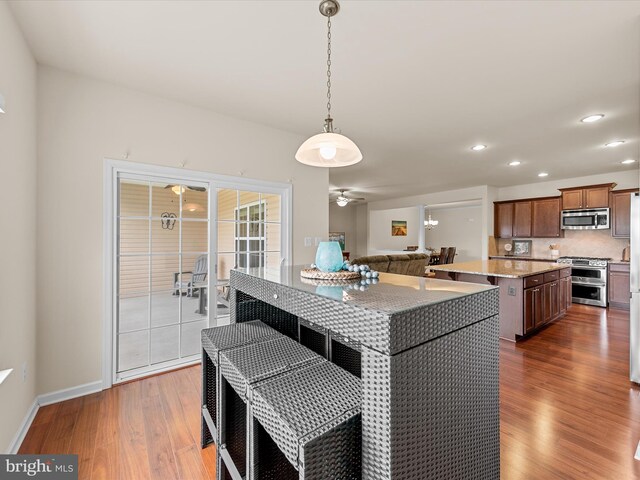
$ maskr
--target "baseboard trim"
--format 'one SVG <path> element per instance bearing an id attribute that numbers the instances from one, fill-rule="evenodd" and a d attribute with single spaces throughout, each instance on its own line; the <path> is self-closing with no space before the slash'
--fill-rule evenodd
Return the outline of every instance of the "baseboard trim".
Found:
<path id="1" fill-rule="evenodd" d="M 98 392 L 103 390 L 103 385 L 102 381 L 97 381 L 37 396 L 34 400 L 13 439 L 11 442 L 7 451 L 8 454 L 15 454 L 19 449 L 40 407 Z"/>
<path id="2" fill-rule="evenodd" d="M 15 454 L 19 449 L 35 417 L 39 407 L 38 399 L 36 397 L 30 407 L 12 441 L 11 442 L 7 451 L 8 454 Z"/>
<path id="3" fill-rule="evenodd" d="M 103 381 L 96 381 L 85 384 L 40 395 L 37 397 L 37 401 L 40 406 L 44 406 L 75 398 L 86 395 L 99 392 L 103 390 Z"/>

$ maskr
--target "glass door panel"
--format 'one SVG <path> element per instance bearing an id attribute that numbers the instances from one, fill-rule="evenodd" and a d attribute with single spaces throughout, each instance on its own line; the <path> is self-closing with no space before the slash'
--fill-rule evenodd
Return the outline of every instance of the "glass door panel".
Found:
<path id="1" fill-rule="evenodd" d="M 116 350 L 116 382 L 198 359 L 198 349 L 194 349 L 194 340 L 201 329 L 209 326 L 206 304 L 206 291 L 208 287 L 208 252 L 209 248 L 208 189 L 204 186 L 170 180 L 127 178 L 121 176 L 118 184 L 117 261 L 117 291 Z M 182 324 L 193 324 L 192 329 L 183 330 Z M 181 338 L 185 330 L 190 337 Z"/>

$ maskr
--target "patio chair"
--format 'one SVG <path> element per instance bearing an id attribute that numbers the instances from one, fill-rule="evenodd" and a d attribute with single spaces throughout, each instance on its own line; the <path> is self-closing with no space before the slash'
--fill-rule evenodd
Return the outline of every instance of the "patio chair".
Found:
<path id="1" fill-rule="evenodd" d="M 188 271 L 182 272 L 183 277 L 187 274 L 191 275 L 190 279 L 186 282 L 184 278 L 179 282 L 179 272 L 174 272 L 174 295 L 180 295 L 180 292 L 186 290 L 187 297 L 193 297 L 195 292 L 199 292 L 200 288 L 204 285 L 206 285 L 206 281 L 208 272 L 208 256 L 205 254 L 198 257 L 195 262 L 193 271 Z"/>

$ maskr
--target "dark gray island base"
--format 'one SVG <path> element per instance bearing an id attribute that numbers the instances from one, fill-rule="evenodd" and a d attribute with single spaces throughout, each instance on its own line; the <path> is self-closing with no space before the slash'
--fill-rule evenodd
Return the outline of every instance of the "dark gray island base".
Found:
<path id="1" fill-rule="evenodd" d="M 300 278 L 300 266 L 278 270 L 258 269 L 235 270 L 231 272 L 231 323 L 258 320 L 308 347 L 361 379 L 362 385 L 362 479 L 498 479 L 500 475 L 499 454 L 499 410 L 498 289 L 494 287 L 390 274 L 380 274 L 380 283 L 367 286 L 366 290 L 325 284 L 315 285 Z"/>

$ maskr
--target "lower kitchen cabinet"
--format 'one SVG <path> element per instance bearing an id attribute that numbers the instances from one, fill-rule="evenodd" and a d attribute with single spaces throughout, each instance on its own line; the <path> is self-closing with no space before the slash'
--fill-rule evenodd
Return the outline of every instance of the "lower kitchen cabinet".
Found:
<path id="1" fill-rule="evenodd" d="M 630 267 L 628 263 L 609 263 L 608 295 L 609 299 L 609 306 L 614 308 L 629 309 L 630 307 Z"/>
<path id="2" fill-rule="evenodd" d="M 572 301 L 571 294 L 571 285 L 570 268 L 560 271 L 561 278 L 551 280 L 539 285 L 524 289 L 524 303 L 523 308 L 524 334 L 527 334 L 541 326 L 565 315 Z"/>

